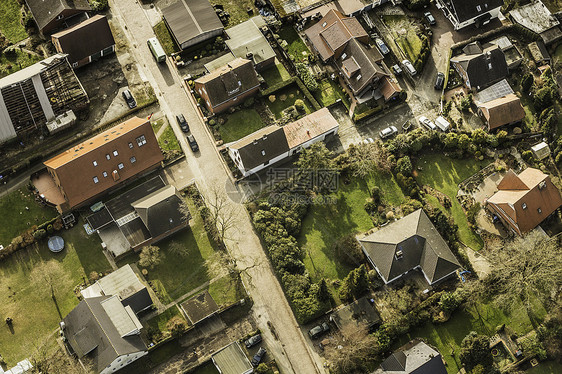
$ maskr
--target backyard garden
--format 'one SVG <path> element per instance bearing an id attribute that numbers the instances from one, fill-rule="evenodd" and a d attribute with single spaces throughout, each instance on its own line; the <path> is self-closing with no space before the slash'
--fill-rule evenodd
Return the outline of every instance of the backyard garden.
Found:
<path id="1" fill-rule="evenodd" d="M 282 28 L 278 31 L 279 38 L 287 42 L 287 45 L 283 47 L 287 52 L 293 58 L 295 62 L 306 62 L 311 54 L 311 52 L 295 30 L 292 25 L 287 25 Z"/>
<path id="2" fill-rule="evenodd" d="M 426 60 L 430 53 L 430 40 L 418 22 L 405 15 L 382 15 L 383 21 L 389 29 L 392 38 L 396 43 L 408 59 L 413 64 L 417 71 L 421 71 Z"/>

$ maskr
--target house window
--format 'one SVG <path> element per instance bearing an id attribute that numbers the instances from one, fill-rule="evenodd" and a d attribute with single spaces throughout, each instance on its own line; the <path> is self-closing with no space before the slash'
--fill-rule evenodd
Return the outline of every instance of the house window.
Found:
<path id="1" fill-rule="evenodd" d="M 73 62 L 72 65 L 73 68 L 77 68 L 78 66 L 78 62 Z"/>
<path id="2" fill-rule="evenodd" d="M 130 162 L 133 163 L 137 162 L 136 161 L 136 156 L 135 158 L 134 156 L 130 158 Z"/>
<path id="3" fill-rule="evenodd" d="M 96 176 L 94 178 L 93 176 L 93 181 L 96 185 L 99 181 L 99 180 L 97 176 Z"/>
<path id="4" fill-rule="evenodd" d="M 542 213 L 542 209 L 540 208 L 537 209 L 537 210 L 540 215 Z"/>
<path id="5" fill-rule="evenodd" d="M 113 153 L 114 156 L 118 156 L 118 151 L 116 150 L 114 150 Z"/>
<path id="6" fill-rule="evenodd" d="M 123 163 L 119 163 L 118 166 L 119 169 L 123 169 L 124 168 L 124 164 Z"/>
<path id="7" fill-rule="evenodd" d="M 488 63 L 488 69 L 491 70 L 492 70 L 492 64 L 490 63 Z"/>
<path id="8" fill-rule="evenodd" d="M 476 5 L 478 6 L 476 7 L 478 12 L 481 12 L 482 9 L 480 5 Z"/>
<path id="9" fill-rule="evenodd" d="M 102 174 L 105 179 L 108 175 L 106 171 L 105 170 Z"/>
<path id="10" fill-rule="evenodd" d="M 265 154 L 265 150 L 262 150 L 261 153 L 264 157 L 266 153 Z"/>
<path id="11" fill-rule="evenodd" d="M 130 142 L 127 144 L 130 146 L 128 147 L 132 149 L 133 148 L 133 144 L 134 143 Z"/>
<path id="12" fill-rule="evenodd" d="M 94 166 L 97 166 L 98 165 L 97 161 L 94 160 L 93 163 Z"/>
<path id="13" fill-rule="evenodd" d="M 328 22 L 323 22 L 322 25 L 322 27 L 326 27 L 327 23 Z"/>
<path id="14" fill-rule="evenodd" d="M 527 208 L 527 204 L 526 203 L 522 203 L 522 208 L 525 209 Z"/>
<path id="15" fill-rule="evenodd" d="M 56 20 L 60 20 L 64 18 L 64 15 L 61 14 L 57 16 L 56 19 Z"/>
<path id="16" fill-rule="evenodd" d="M 142 135 L 136 139 L 136 141 L 139 147 L 140 147 L 146 144 L 146 139 L 144 135 Z"/>
<path id="17" fill-rule="evenodd" d="M 109 160 L 111 159 L 109 158 L 111 158 L 109 154 L 106 154 L 106 159 Z"/>

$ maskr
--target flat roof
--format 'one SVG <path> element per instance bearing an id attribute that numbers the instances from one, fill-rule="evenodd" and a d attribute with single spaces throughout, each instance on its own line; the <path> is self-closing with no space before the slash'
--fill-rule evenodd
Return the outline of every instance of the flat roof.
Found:
<path id="1" fill-rule="evenodd" d="M 160 176 L 155 176 L 147 181 L 120 194 L 106 203 L 106 207 L 116 221 L 130 213 L 134 212 L 133 203 L 158 190 L 164 187 L 165 183 Z"/>
<path id="2" fill-rule="evenodd" d="M 247 58 L 247 53 L 253 53 L 253 61 L 257 64 L 263 61 L 268 60 L 276 56 L 275 52 L 262 32 L 260 28 L 266 24 L 262 16 L 256 16 L 242 23 L 227 29 L 226 32 L 230 39 L 225 41 L 226 44 L 235 57 Z"/>
<path id="3" fill-rule="evenodd" d="M 68 54 L 56 54 L 25 68 L 0 79 L 0 89 L 11 85 L 28 79 L 34 76 L 39 74 L 53 62 L 59 59 L 66 58 Z"/>
<path id="4" fill-rule="evenodd" d="M 253 369 L 251 364 L 238 342 L 233 342 L 212 355 L 212 360 L 215 365 L 221 374 L 245 374 L 252 373 Z"/>
<path id="5" fill-rule="evenodd" d="M 205 291 L 197 295 L 182 303 L 181 306 L 188 318 L 191 324 L 195 324 L 212 315 L 220 309 L 208 291 Z"/>
<path id="6" fill-rule="evenodd" d="M 219 29 L 223 29 L 222 23 L 216 14 L 214 9 L 208 0 L 178 0 L 177 2 L 167 7 L 162 9 L 163 16 L 169 26 L 177 41 L 180 45 L 202 34 Z"/>

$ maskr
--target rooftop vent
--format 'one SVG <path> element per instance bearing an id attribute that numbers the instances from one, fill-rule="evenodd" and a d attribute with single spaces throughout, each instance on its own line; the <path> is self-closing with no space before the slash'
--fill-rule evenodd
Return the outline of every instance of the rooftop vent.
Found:
<path id="1" fill-rule="evenodd" d="M 397 250 L 395 254 L 396 258 L 397 259 L 402 259 L 403 257 L 403 252 L 402 250 L 398 250 L 398 252 Z"/>

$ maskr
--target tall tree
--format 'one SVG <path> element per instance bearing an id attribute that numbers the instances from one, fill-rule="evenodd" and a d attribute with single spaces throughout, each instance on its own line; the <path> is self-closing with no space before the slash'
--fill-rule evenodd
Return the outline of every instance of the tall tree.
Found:
<path id="1" fill-rule="evenodd" d="M 46 287 L 50 288 L 51 297 L 56 304 L 56 298 L 57 294 L 68 289 L 67 287 L 72 283 L 69 273 L 63 266 L 61 263 L 53 259 L 54 260 L 45 261 L 40 263 L 34 267 L 30 274 L 30 280 L 38 289 Z"/>
<path id="2" fill-rule="evenodd" d="M 155 246 L 147 246 L 142 249 L 139 258 L 139 266 L 147 268 L 152 269 L 162 261 L 163 256 L 160 252 L 159 247 Z"/>
<path id="3" fill-rule="evenodd" d="M 373 361 L 375 361 L 379 352 L 379 345 L 377 339 L 373 335 L 368 333 L 367 328 L 361 324 L 350 324 L 341 330 L 341 339 L 326 348 L 326 356 L 331 364 L 331 372 L 338 374 L 360 374 L 368 372 Z"/>
<path id="4" fill-rule="evenodd" d="M 493 363 L 493 360 L 490 349 L 490 342 L 488 337 L 484 335 L 480 335 L 473 331 L 464 338 L 461 344 L 460 359 L 466 370 L 470 371 L 478 365 L 482 365 L 485 368 L 492 367 Z"/>
<path id="5" fill-rule="evenodd" d="M 364 177 L 377 170 L 385 172 L 390 172 L 393 165 L 389 158 L 390 154 L 382 144 L 381 140 L 378 140 L 373 143 L 366 144 L 362 143 L 350 149 L 349 153 L 352 164 L 353 172 L 354 176 Z"/>

